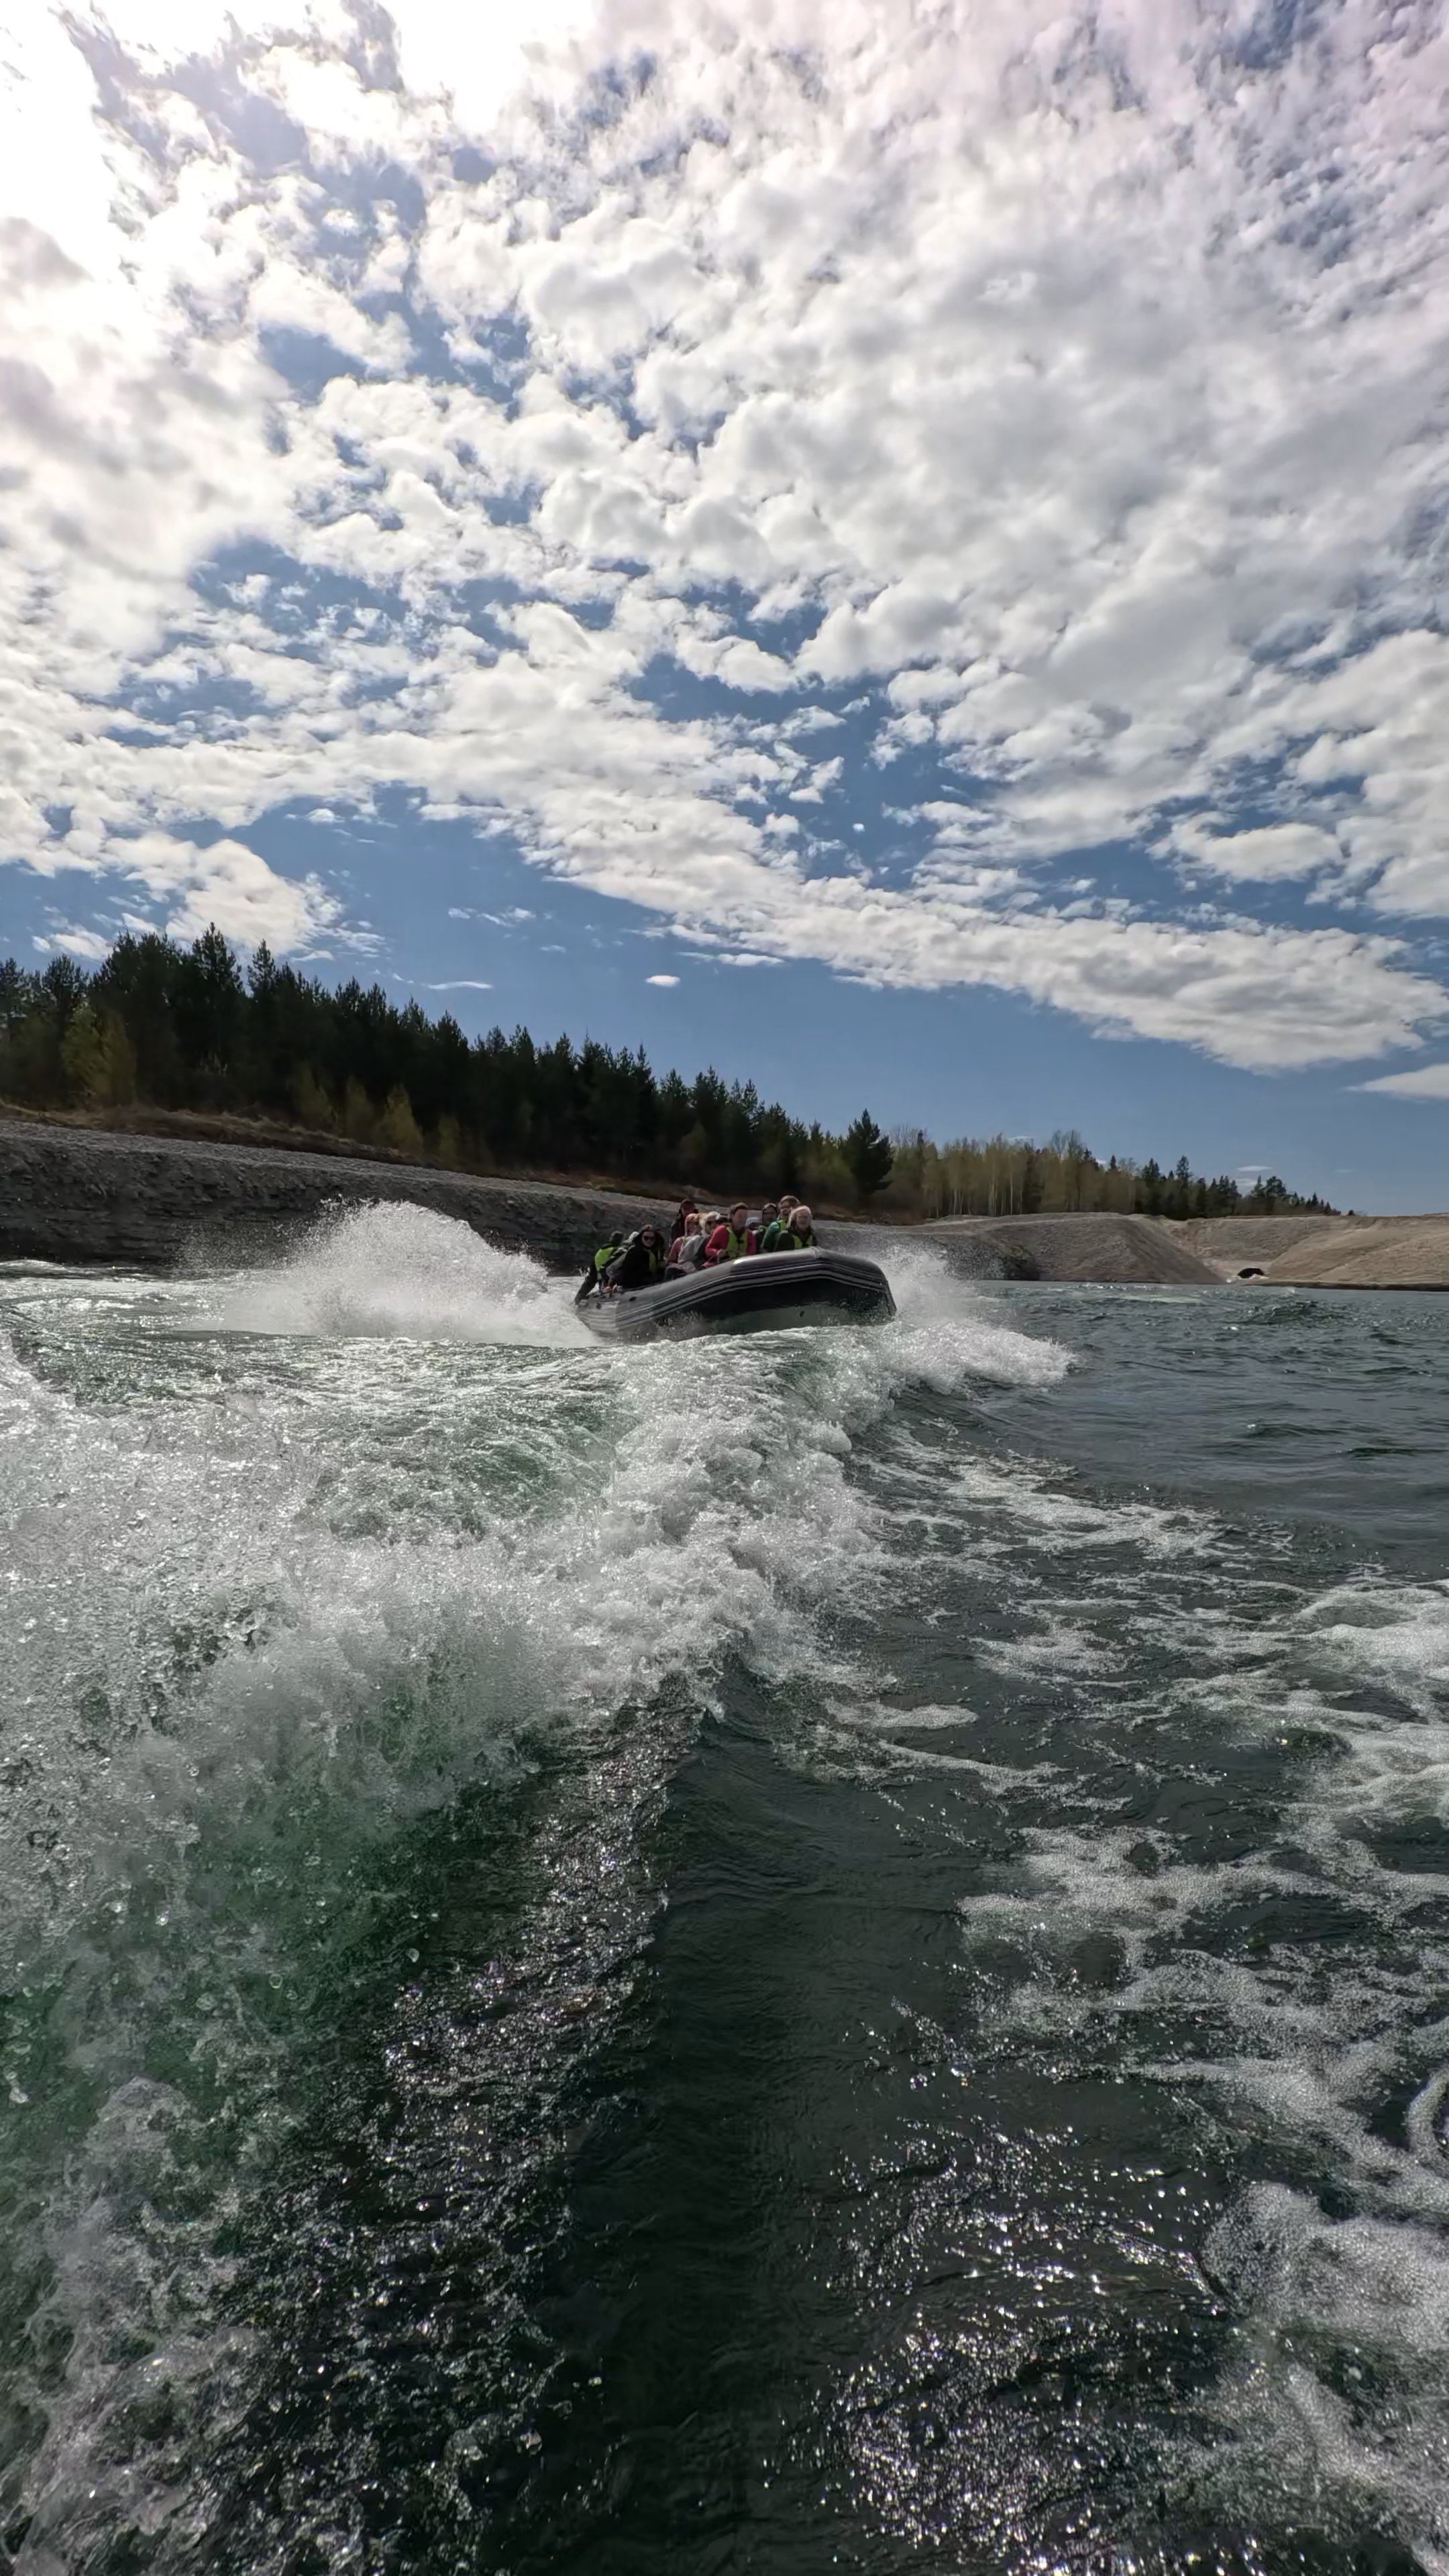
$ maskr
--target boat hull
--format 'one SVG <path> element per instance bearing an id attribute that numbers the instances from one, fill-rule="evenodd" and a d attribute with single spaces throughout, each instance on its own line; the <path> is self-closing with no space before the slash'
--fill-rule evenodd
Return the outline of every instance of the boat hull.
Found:
<path id="1" fill-rule="evenodd" d="M 854 1255 L 818 1249 L 752 1256 L 612 1297 L 590 1297 L 578 1310 L 582 1320 L 601 1338 L 630 1342 L 700 1334 L 877 1324 L 892 1320 L 896 1311 L 888 1282 L 878 1265 Z"/>

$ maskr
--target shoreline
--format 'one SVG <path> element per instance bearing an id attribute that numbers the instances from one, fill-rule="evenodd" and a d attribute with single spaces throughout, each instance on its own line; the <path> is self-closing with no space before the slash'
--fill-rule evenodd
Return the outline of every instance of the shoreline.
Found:
<path id="1" fill-rule="evenodd" d="M 285 1131 L 263 1131 L 254 1138 L 178 1131 L 184 1112 L 163 1128 L 124 1129 L 0 1109 L 0 1259 L 164 1269 L 190 1258 L 243 1255 L 331 1208 L 379 1201 L 408 1202 L 463 1221 L 499 1248 L 528 1251 L 555 1272 L 581 1270 L 608 1231 L 671 1217 L 675 1199 L 580 1181 L 477 1175 L 346 1147 L 340 1140 L 282 1142 Z M 1232 1217 L 1182 1220 L 1083 1212 L 897 1223 L 884 1216 L 859 1221 L 880 1249 L 882 1237 L 938 1243 L 959 1275 L 980 1280 L 1193 1287 L 1247 1284 L 1376 1289 L 1449 1289 L 1449 1215 Z M 846 1221 L 823 1219 L 827 1233 Z"/>
<path id="2" fill-rule="evenodd" d="M 77 1126 L 0 1114 L 0 1259 L 165 1269 L 196 1255 L 243 1253 L 333 1208 L 377 1202 L 410 1203 L 462 1221 L 500 1248 L 530 1252 L 553 1271 L 581 1270 L 610 1230 L 673 1215 L 672 1202 L 583 1186 L 456 1173 L 434 1165 L 273 1145 Z"/>
<path id="3" fill-rule="evenodd" d="M 1449 1289 L 1449 1214 L 1435 1213 L 1389 1217 L 1298 1214 L 1181 1219 L 1085 1212 L 1023 1217 L 972 1217 L 930 1222 L 919 1230 L 958 1257 L 994 1252 L 1014 1278 L 1107 1285 L 1252 1286 L 1431 1291 Z"/>

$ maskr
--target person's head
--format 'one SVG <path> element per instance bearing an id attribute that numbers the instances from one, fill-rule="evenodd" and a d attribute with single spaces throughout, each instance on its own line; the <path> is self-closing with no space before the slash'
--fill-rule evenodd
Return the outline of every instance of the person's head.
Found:
<path id="1" fill-rule="evenodd" d="M 697 1211 L 691 1209 L 685 1216 L 683 1233 L 687 1236 L 697 1235 L 701 1230 L 701 1219 Z"/>
<path id="2" fill-rule="evenodd" d="M 651 1249 L 657 1246 L 659 1241 L 658 1229 L 653 1224 L 647 1224 L 640 1229 L 639 1241 L 647 1247 Z"/>
<path id="3" fill-rule="evenodd" d="M 743 1231 L 748 1219 L 748 1205 L 743 1202 L 737 1202 L 730 1209 L 730 1222 L 736 1231 Z"/>
<path id="4" fill-rule="evenodd" d="M 809 1206 L 796 1200 L 793 1204 L 789 1222 L 793 1231 L 801 1232 L 810 1231 L 812 1223 L 812 1215 Z"/>
<path id="5" fill-rule="evenodd" d="M 765 1201 L 761 1210 L 761 1222 L 767 1224 L 779 1215 L 778 1202 Z"/>
<path id="6" fill-rule="evenodd" d="M 792 1192 L 786 1191 L 781 1193 L 778 1204 L 779 1214 L 782 1221 L 788 1221 L 789 1212 L 798 1204 Z"/>
<path id="7" fill-rule="evenodd" d="M 681 1217 L 686 1217 L 698 1213 L 696 1203 L 691 1199 L 686 1198 L 682 1201 L 678 1212 Z"/>

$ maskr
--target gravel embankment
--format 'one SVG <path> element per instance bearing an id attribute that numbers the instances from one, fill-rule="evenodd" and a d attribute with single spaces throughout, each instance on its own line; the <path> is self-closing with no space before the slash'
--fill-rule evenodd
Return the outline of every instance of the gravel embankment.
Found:
<path id="1" fill-rule="evenodd" d="M 499 1246 L 529 1250 L 554 1270 L 580 1269 L 606 1233 L 673 1213 L 664 1202 L 563 1184 L 475 1177 L 347 1154 L 78 1127 L 0 1114 L 0 1258 L 165 1267 L 187 1257 L 240 1257 L 275 1240 L 278 1225 L 305 1223 L 330 1206 L 379 1201 L 411 1202 L 464 1221 Z M 1139 1216 L 1081 1215 L 949 1219 L 923 1228 L 964 1276 L 1126 1284 L 1202 1285 L 1222 1282 L 1253 1266 L 1271 1283 L 1312 1286 L 1449 1288 L 1449 1216 L 1238 1218 L 1170 1222 Z M 854 1246 L 887 1261 L 893 1229 L 850 1229 Z"/>
<path id="2" fill-rule="evenodd" d="M 1291 1286 L 1449 1289 L 1449 1214 L 1396 1216 L 1302 1216 L 1192 1220 L 1171 1229 L 1221 1277 L 1234 1278 L 1245 1266 L 1260 1266 L 1267 1282 Z"/>
<path id="3" fill-rule="evenodd" d="M 1302 1214 L 1170 1221 L 1138 1216 L 1084 1214 L 1021 1218 L 969 1218 L 936 1223 L 924 1231 L 949 1245 L 953 1262 L 977 1271 L 983 1261 L 1000 1263 L 999 1275 L 1067 1282 L 1182 1285 L 1222 1284 L 1251 1269 L 1270 1285 L 1368 1288 L 1449 1288 L 1449 1215 L 1353 1217 Z"/>
<path id="4" fill-rule="evenodd" d="M 92 1130 L 0 1117 L 0 1258 L 168 1266 L 193 1253 L 244 1250 L 248 1237 L 274 1236 L 278 1223 L 305 1221 L 331 1205 L 405 1200 L 462 1220 L 501 1247 L 529 1250 L 554 1270 L 582 1269 L 598 1242 L 614 1229 L 673 1214 L 662 1203 L 530 1181 L 481 1179 L 420 1167 L 319 1153 Z"/>
<path id="5" fill-rule="evenodd" d="M 1087 1214 L 942 1220 L 923 1229 L 930 1238 L 946 1243 L 954 1262 L 976 1269 L 983 1256 L 996 1257 L 1000 1276 L 1082 1283 L 1203 1285 L 1217 1282 L 1222 1274 L 1175 1239 L 1174 1230 L 1156 1220 L 1140 1216 Z"/>

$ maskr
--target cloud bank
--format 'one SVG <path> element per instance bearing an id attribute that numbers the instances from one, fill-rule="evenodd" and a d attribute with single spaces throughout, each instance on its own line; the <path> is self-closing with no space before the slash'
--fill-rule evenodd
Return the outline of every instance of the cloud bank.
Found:
<path id="1" fill-rule="evenodd" d="M 601 0 L 473 28 L 431 0 L 39 9 L 10 25 L 0 166 L 0 726 L 0 857 L 95 882 L 99 918 L 204 922 L 304 952 L 348 936 L 348 906 L 327 873 L 284 875 L 243 837 L 266 816 L 325 813 L 338 840 L 385 795 L 475 828 L 725 957 L 820 960 L 841 975 L 908 987 L 996 986 L 1115 1035 L 1171 1039 L 1249 1067 L 1312 1065 L 1416 1046 L 1449 1012 L 1416 926 L 1449 908 L 1449 642 L 1441 633 L 1449 283 L 1442 150 L 1449 47 L 1438 8 L 1364 0 L 1294 17 L 1240 0 L 1051 0 Z"/>

